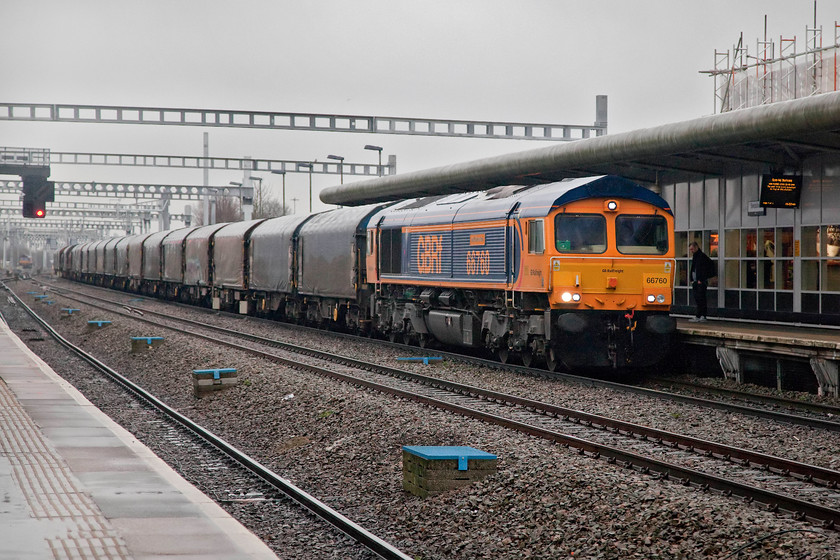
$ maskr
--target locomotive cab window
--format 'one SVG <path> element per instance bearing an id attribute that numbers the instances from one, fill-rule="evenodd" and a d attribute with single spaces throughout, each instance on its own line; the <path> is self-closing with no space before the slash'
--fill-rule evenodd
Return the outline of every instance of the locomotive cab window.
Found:
<path id="1" fill-rule="evenodd" d="M 618 251 L 623 254 L 638 254 L 661 255 L 668 252 L 668 228 L 666 219 L 662 216 L 648 215 L 621 215 L 616 218 L 616 243 Z"/>
<path id="2" fill-rule="evenodd" d="M 544 222 L 541 220 L 528 220 L 528 252 L 534 254 L 543 254 L 545 249 L 544 230 Z"/>
<path id="3" fill-rule="evenodd" d="M 596 214 L 581 214 L 561 213 L 556 216 L 555 223 L 555 244 L 558 251 L 566 253 L 582 253 L 598 254 L 606 252 L 606 221 L 604 216 Z"/>

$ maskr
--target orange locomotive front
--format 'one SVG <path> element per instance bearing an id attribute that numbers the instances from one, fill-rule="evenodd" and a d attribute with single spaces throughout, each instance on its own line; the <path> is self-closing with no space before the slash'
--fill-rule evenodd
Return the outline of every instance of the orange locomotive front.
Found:
<path id="1" fill-rule="evenodd" d="M 390 336 L 425 345 L 436 340 L 449 345 L 487 347 L 503 361 L 519 356 L 527 366 L 540 361 L 552 370 L 559 368 L 644 367 L 660 361 L 667 350 L 676 325 L 669 315 L 673 281 L 673 216 L 665 201 L 650 191 L 623 178 L 608 176 L 569 180 L 538 186 L 504 186 L 481 192 L 413 200 L 395 204 L 373 215 L 368 223 L 366 267 L 367 281 L 374 285 L 373 328 Z"/>

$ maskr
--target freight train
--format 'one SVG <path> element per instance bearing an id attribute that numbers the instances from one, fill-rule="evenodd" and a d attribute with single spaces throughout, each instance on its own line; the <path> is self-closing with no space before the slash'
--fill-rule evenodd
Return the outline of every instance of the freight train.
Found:
<path id="1" fill-rule="evenodd" d="M 677 326 L 669 314 L 674 274 L 674 218 L 667 202 L 651 191 L 619 176 L 568 179 L 541 185 L 505 185 L 486 190 L 335 209 L 326 212 L 178 229 L 84 243 L 62 248 L 55 259 L 57 273 L 69 279 L 198 305 L 389 338 L 425 347 L 434 344 L 488 349 L 503 362 L 518 358 L 527 366 L 541 364 L 549 368 L 643 368 L 663 360 Z"/>

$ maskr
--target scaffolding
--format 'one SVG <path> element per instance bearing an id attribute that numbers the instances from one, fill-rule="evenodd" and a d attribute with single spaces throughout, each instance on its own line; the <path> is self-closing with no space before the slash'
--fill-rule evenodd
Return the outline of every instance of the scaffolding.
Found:
<path id="1" fill-rule="evenodd" d="M 715 81 L 715 112 L 721 113 L 781 101 L 806 97 L 838 90 L 838 70 L 838 52 L 840 48 L 840 25 L 835 20 L 833 45 L 824 45 L 823 26 L 806 26 L 804 50 L 797 51 L 797 38 L 779 37 L 777 57 L 775 40 L 767 38 L 765 17 L 765 38 L 756 40 L 756 56 L 751 56 L 741 34 L 738 42 L 729 50 L 723 51 L 715 50 L 714 69 L 700 72 L 712 76 Z"/>

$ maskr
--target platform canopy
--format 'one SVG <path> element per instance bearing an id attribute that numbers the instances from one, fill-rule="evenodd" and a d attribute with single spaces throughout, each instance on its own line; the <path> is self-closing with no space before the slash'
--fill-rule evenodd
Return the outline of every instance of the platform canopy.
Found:
<path id="1" fill-rule="evenodd" d="M 801 99 L 781 102 L 623 133 L 592 138 L 420 171 L 330 187 L 321 192 L 320 199 L 327 204 L 357 205 L 401 199 L 487 189 L 498 185 L 552 182 L 565 178 L 599 175 L 619 175 L 647 185 L 688 180 L 701 176 L 721 176 L 740 169 L 790 173 L 801 172 L 803 160 L 818 154 L 840 151 L 840 92 L 832 92 Z"/>

